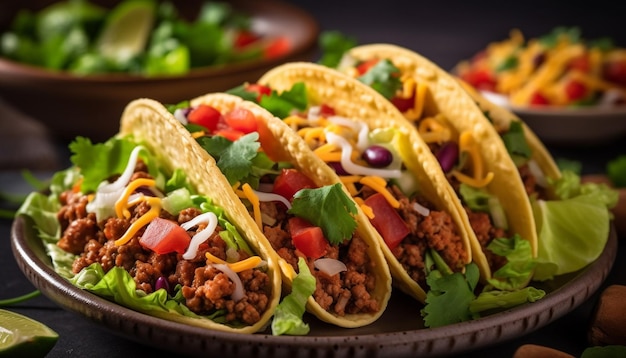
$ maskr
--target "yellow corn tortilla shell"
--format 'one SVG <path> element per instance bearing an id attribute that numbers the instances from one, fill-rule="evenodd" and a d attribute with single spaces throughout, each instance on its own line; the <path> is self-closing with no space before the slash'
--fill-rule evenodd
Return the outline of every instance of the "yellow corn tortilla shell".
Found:
<path id="1" fill-rule="evenodd" d="M 316 185 L 323 186 L 336 183 L 337 181 L 334 171 L 312 153 L 307 145 L 299 136 L 295 135 L 287 125 L 260 106 L 233 95 L 222 93 L 212 93 L 190 100 L 191 107 L 202 104 L 206 104 L 218 109 L 221 113 L 225 113 L 236 108 L 244 108 L 252 112 L 258 120 L 263 122 L 283 149 L 282 157 L 303 173 L 314 181 Z M 376 286 L 371 295 L 381 304 L 378 312 L 365 314 L 347 314 L 342 317 L 323 309 L 311 295 L 307 301 L 307 310 L 323 321 L 342 327 L 350 328 L 359 327 L 372 323 L 382 315 L 387 305 L 391 295 L 391 275 L 381 250 L 378 245 L 367 224 L 367 218 L 361 213 L 356 215 L 358 235 L 369 245 L 368 256 L 375 266 Z M 286 285 L 286 289 L 290 291 L 291 284 L 296 275 L 295 268 L 278 256 L 283 276 L 283 281 Z M 246 216 L 251 217 L 246 210 Z"/>
<path id="2" fill-rule="evenodd" d="M 393 106 L 388 106 L 385 100 L 371 88 L 340 72 L 313 63 L 295 62 L 277 67 L 263 75 L 259 81 L 260 84 L 266 85 L 279 92 L 291 89 L 295 83 L 305 82 L 310 103 L 330 105 L 338 115 L 354 120 L 364 121 L 372 129 L 393 127 L 404 133 L 407 139 L 403 153 L 408 156 L 402 158 L 406 166 L 415 176 L 422 195 L 440 210 L 449 213 L 458 230 L 467 251 L 467 263 L 473 261 L 469 235 L 467 217 L 461 214 L 462 207 L 456 195 L 445 178 L 438 162 L 427 146 L 412 127 Z M 396 286 L 406 293 L 424 303 L 426 296 L 425 289 L 412 279 L 395 257 L 382 238 L 363 213 L 370 234 L 377 238 L 389 265 Z M 334 172 L 336 182 L 341 182 Z M 320 161 L 321 165 L 328 167 L 324 162 Z"/>
<path id="3" fill-rule="evenodd" d="M 499 106 L 488 100 L 483 96 L 473 87 L 459 78 L 458 80 L 462 87 L 471 95 L 483 112 L 487 112 L 494 126 L 498 132 L 508 129 L 512 121 L 517 121 L 521 123 L 524 131 L 524 135 L 528 144 L 531 148 L 532 154 L 531 158 L 536 162 L 546 177 L 557 179 L 561 177 L 561 172 L 553 158 L 543 143 L 526 123 L 511 111 L 503 107 Z"/>
<path id="4" fill-rule="evenodd" d="M 159 157 L 167 169 L 181 168 L 197 191 L 210 197 L 215 204 L 223 208 L 229 220 L 237 229 L 250 246 L 267 264 L 272 294 L 266 310 L 263 314 L 260 321 L 253 325 L 235 328 L 208 320 L 165 313 L 154 313 L 154 315 L 169 320 L 215 330 L 237 333 L 255 333 L 266 328 L 279 302 L 281 294 L 281 278 L 277 258 L 270 246 L 249 216 L 232 190 L 223 190 L 230 186 L 224 176 L 214 174 L 217 169 L 214 159 L 198 146 L 187 130 L 171 116 L 163 105 L 150 99 L 137 99 L 128 104 L 123 113 L 119 135 L 124 136 L 131 135 Z"/>
<path id="5" fill-rule="evenodd" d="M 425 113 L 442 113 L 453 127 L 456 136 L 470 130 L 475 141 L 479 143 L 486 170 L 495 173 L 494 178 L 486 189 L 499 198 L 505 212 L 510 231 L 517 234 L 531 243 L 533 256 L 537 256 L 537 234 L 530 201 L 526 194 L 523 183 L 514 164 L 498 134 L 472 98 L 461 86 L 454 77 L 429 60 L 415 52 L 392 44 L 371 44 L 352 48 L 347 54 L 350 58 L 360 61 L 376 58 L 388 59 L 405 75 L 409 74 L 418 82 L 426 83 L 429 89 L 424 109 Z M 480 268 L 482 277 L 491 278 L 491 269 L 486 263 L 486 259 L 477 239 L 472 241 L 476 263 L 484 263 Z M 387 101 L 388 106 L 395 108 L 391 102 Z M 471 226 L 467 229 L 472 231 Z"/>

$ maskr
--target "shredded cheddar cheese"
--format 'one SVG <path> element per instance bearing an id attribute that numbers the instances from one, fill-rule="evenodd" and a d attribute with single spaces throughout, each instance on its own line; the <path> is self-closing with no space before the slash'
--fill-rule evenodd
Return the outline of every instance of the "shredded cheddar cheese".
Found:
<path id="1" fill-rule="evenodd" d="M 118 218 L 130 218 L 130 213 L 128 209 L 128 199 L 131 194 L 138 188 L 142 186 L 155 186 L 155 180 L 151 179 L 144 178 L 140 178 L 130 182 L 125 188 L 120 198 L 115 202 L 115 208 L 116 214 Z"/>
<path id="2" fill-rule="evenodd" d="M 252 256 L 248 258 L 234 263 L 230 263 L 219 258 L 215 256 L 208 252 L 204 254 L 209 262 L 226 265 L 233 271 L 237 273 L 245 270 L 252 269 L 258 266 L 262 263 L 262 259 L 258 256 Z"/>
<path id="3" fill-rule="evenodd" d="M 386 187 L 386 182 L 383 178 L 375 176 L 364 176 L 360 181 L 360 183 L 367 186 L 380 193 L 384 196 L 391 206 L 395 208 L 399 208 L 400 204 L 396 198 L 392 195 Z"/>
<path id="4" fill-rule="evenodd" d="M 403 98 L 414 98 L 414 103 L 413 107 L 404 112 L 404 115 L 408 120 L 413 121 L 419 119 L 422 115 L 424 104 L 426 97 L 426 93 L 428 88 L 427 84 L 422 82 L 418 83 L 412 77 L 408 75 L 404 75 L 402 79 L 403 84 L 403 88 L 401 96 Z"/>
<path id="5" fill-rule="evenodd" d="M 245 196 L 250 202 L 253 208 L 253 216 L 258 227 L 262 230 L 263 226 L 262 225 L 262 219 L 260 207 L 260 201 L 258 197 L 248 183 L 242 184 L 242 190 Z"/>
<path id="6" fill-rule="evenodd" d="M 451 173 L 459 180 L 473 187 L 484 187 L 490 183 L 494 176 L 494 172 L 485 173 L 483 158 L 481 154 L 480 149 L 471 132 L 467 131 L 461 133 L 459 140 L 459 152 L 466 152 L 470 158 L 472 167 L 471 169 L 472 175 L 466 175 L 456 170 Z"/>
<path id="7" fill-rule="evenodd" d="M 115 241 L 115 246 L 120 246 L 126 244 L 131 238 L 135 236 L 139 229 L 146 225 L 155 218 L 158 217 L 161 209 L 161 199 L 156 197 L 151 197 L 143 196 L 141 199 L 147 201 L 150 205 L 150 210 L 142 216 L 132 223 L 128 230 L 125 232 L 123 236 Z"/>
<path id="8" fill-rule="evenodd" d="M 421 120 L 420 121 L 417 128 L 421 138 L 427 143 L 441 143 L 449 141 L 451 138 L 451 130 L 448 125 L 445 124 L 443 114 L 438 114 L 434 117 L 427 117 Z"/>
<path id="9" fill-rule="evenodd" d="M 371 207 L 365 204 L 364 200 L 360 197 L 354 197 L 355 202 L 361 209 L 364 213 L 370 220 L 374 218 L 375 216 Z"/>

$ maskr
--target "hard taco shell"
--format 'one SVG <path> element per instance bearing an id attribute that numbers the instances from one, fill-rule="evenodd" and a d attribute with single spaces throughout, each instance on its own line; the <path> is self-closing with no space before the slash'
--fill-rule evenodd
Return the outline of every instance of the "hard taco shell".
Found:
<path id="1" fill-rule="evenodd" d="M 295 83 L 302 82 L 306 84 L 309 101 L 313 103 L 330 105 L 338 115 L 368 123 L 369 129 L 393 127 L 405 134 L 406 141 L 401 143 L 403 160 L 408 169 L 412 171 L 422 194 L 439 209 L 450 214 L 459 231 L 464 244 L 468 252 L 467 263 L 472 261 L 471 240 L 467 229 L 469 225 L 460 213 L 462 209 L 461 204 L 445 178 L 436 159 L 423 141 L 412 127 L 393 106 L 389 106 L 379 94 L 367 86 L 346 75 L 331 69 L 312 63 L 297 62 L 279 66 L 263 75 L 258 82 L 263 85 L 267 85 L 278 92 L 289 90 Z M 403 291 L 421 302 L 425 301 L 426 296 L 425 289 L 410 277 L 363 213 L 362 215 L 367 221 L 368 231 L 377 239 L 390 267 L 395 285 Z M 324 167 L 328 167 L 324 162 L 320 162 Z"/>
<path id="2" fill-rule="evenodd" d="M 128 104 L 122 115 L 119 136 L 131 135 L 148 148 L 151 152 L 156 153 L 168 169 L 181 168 L 198 192 L 208 195 L 217 205 L 223 208 L 230 222 L 235 225 L 252 249 L 267 262 L 272 293 L 270 302 L 260 321 L 251 326 L 231 327 L 205 319 L 200 319 L 164 313 L 154 313 L 163 318 L 191 325 L 222 331 L 238 333 L 255 333 L 266 328 L 279 302 L 281 294 L 281 278 L 277 258 L 270 245 L 265 239 L 240 203 L 239 199 L 229 190 L 223 190 L 230 186 L 225 178 L 219 173 L 214 159 L 198 146 L 188 132 L 170 114 L 164 106 L 157 102 L 149 99 L 137 99 Z"/>

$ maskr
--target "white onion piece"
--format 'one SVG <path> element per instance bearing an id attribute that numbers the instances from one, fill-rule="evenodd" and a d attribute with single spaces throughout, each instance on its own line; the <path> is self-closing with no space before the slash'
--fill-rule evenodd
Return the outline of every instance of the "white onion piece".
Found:
<path id="1" fill-rule="evenodd" d="M 353 121 L 344 117 L 336 116 L 332 116 L 327 119 L 332 123 L 337 124 L 346 127 L 350 128 L 356 132 L 358 132 L 357 142 L 356 147 L 361 151 L 365 150 L 369 145 L 369 137 L 368 139 L 369 132 L 369 128 L 366 123 L 359 122 Z"/>
<path id="2" fill-rule="evenodd" d="M 232 270 L 227 264 L 219 264 L 213 263 L 212 266 L 221 271 L 228 276 L 235 286 L 234 293 L 233 291 L 232 296 L 233 300 L 237 301 L 241 300 L 244 296 L 243 284 L 237 273 Z"/>
<path id="3" fill-rule="evenodd" d="M 488 204 L 491 218 L 495 227 L 507 230 L 508 228 L 508 222 L 503 208 L 498 198 L 491 195 L 488 200 Z"/>
<path id="4" fill-rule="evenodd" d="M 313 106 L 311 107 L 310 107 L 307 113 L 307 119 L 311 125 L 316 125 L 320 116 L 321 110 L 321 106 Z"/>
<path id="5" fill-rule="evenodd" d="M 113 215 L 115 204 L 122 194 L 125 188 L 128 184 L 134 172 L 139 152 L 144 149 L 142 146 L 138 146 L 133 149 L 130 155 L 127 165 L 124 171 L 117 180 L 111 183 L 104 181 L 100 183 L 96 192 L 93 200 L 87 204 L 86 208 L 87 212 L 95 213 L 97 221 L 100 221 Z"/>
<path id="6" fill-rule="evenodd" d="M 213 212 L 208 212 L 197 216 L 191 220 L 187 222 L 182 224 L 183 229 L 188 230 L 192 227 L 197 225 L 200 223 L 207 223 L 207 226 L 202 230 L 198 232 L 192 237 L 191 241 L 187 250 L 183 255 L 183 259 L 189 260 L 193 259 L 197 255 L 198 247 L 210 237 L 216 229 L 218 221 L 216 216 Z"/>
<path id="7" fill-rule="evenodd" d="M 340 146 L 342 149 L 341 164 L 345 171 L 351 174 L 358 175 L 362 175 L 379 176 L 385 178 L 399 178 L 402 174 L 400 169 L 393 169 L 371 168 L 355 164 L 351 160 L 353 149 L 346 139 L 331 132 L 326 133 L 326 138 L 328 143 Z"/>
<path id="8" fill-rule="evenodd" d="M 262 192 L 253 190 L 253 191 L 260 201 L 266 201 L 264 202 L 274 201 L 278 201 L 282 203 L 289 209 L 291 208 L 291 203 L 285 198 L 282 195 L 271 193 Z"/>
<path id="9" fill-rule="evenodd" d="M 528 167 L 531 174 L 535 177 L 537 185 L 538 185 L 543 188 L 547 188 L 548 187 L 548 183 L 546 178 L 544 174 L 538 164 L 534 160 L 530 160 L 528 163 Z"/>
<path id="10" fill-rule="evenodd" d="M 188 120 L 186 115 L 187 113 L 187 109 L 179 108 L 177 108 L 174 112 L 173 114 L 174 116 L 181 124 L 186 125 L 188 124 Z"/>
<path id="11" fill-rule="evenodd" d="M 340 272 L 347 271 L 346 265 L 342 262 L 338 260 L 330 258 L 321 258 L 314 261 L 314 266 L 319 270 L 331 276 L 332 276 Z"/>
<path id="12" fill-rule="evenodd" d="M 429 216 L 430 212 L 430 209 L 427 208 L 420 204 L 416 202 L 414 202 L 413 205 L 413 209 L 421 215 L 427 217 L 425 216 Z"/>
<path id="13" fill-rule="evenodd" d="M 483 91 L 480 91 L 481 94 L 484 98 L 497 105 L 506 108 L 510 108 L 510 102 L 507 96 L 499 93 L 488 91 Z"/>

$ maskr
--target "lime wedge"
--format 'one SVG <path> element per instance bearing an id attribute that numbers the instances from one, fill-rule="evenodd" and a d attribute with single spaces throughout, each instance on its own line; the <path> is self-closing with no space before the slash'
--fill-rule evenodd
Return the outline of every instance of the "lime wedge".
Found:
<path id="1" fill-rule="evenodd" d="M 58 339 L 58 334 L 54 331 L 42 323 L 11 311 L 0 309 L 0 357 L 43 357 L 49 352 L 56 343 Z"/>
<path id="2" fill-rule="evenodd" d="M 119 63 L 124 63 L 138 54 L 144 51 L 150 35 L 155 18 L 155 9 L 154 2 L 145 0 L 128 0 L 121 3 L 114 8 L 108 16 L 103 29 L 98 39 L 96 47 L 100 54 Z"/>

